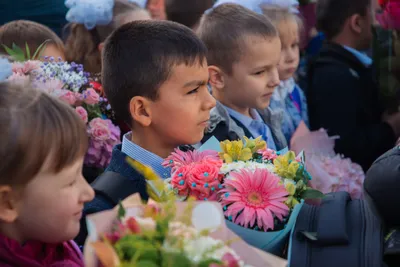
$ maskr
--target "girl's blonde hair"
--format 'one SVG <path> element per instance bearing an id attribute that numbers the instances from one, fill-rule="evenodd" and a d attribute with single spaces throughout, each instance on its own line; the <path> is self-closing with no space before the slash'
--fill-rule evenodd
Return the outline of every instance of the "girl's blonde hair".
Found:
<path id="1" fill-rule="evenodd" d="M 46 171 L 57 173 L 69 166 L 85 154 L 88 146 L 88 139 L 85 125 L 73 108 L 64 103 L 41 91 L 8 83 L 0 83 L 0 123 L 1 127 L 0 138 L 3 142 L 0 148 L 0 185 L 24 186 L 41 171 L 46 161 Z"/>
<path id="2" fill-rule="evenodd" d="M 268 17 L 275 26 L 277 28 L 279 24 L 284 21 L 292 20 L 296 22 L 298 26 L 299 30 L 299 35 L 304 29 L 304 24 L 303 20 L 299 15 L 292 12 L 291 12 L 289 8 L 284 8 L 276 6 L 268 5 L 261 5 L 261 9 L 264 15 Z"/>
<path id="3" fill-rule="evenodd" d="M 66 40 L 66 57 L 67 61 L 83 64 L 85 71 L 92 73 L 101 73 L 101 54 L 99 50 L 99 44 L 105 41 L 108 36 L 117 28 L 123 24 L 125 16 L 132 12 L 143 10 L 137 4 L 129 2 L 126 0 L 115 0 L 113 11 L 113 20 L 107 25 L 99 25 L 91 30 L 87 30 L 83 24 L 71 23 L 66 26 L 66 30 L 68 31 L 68 36 Z"/>

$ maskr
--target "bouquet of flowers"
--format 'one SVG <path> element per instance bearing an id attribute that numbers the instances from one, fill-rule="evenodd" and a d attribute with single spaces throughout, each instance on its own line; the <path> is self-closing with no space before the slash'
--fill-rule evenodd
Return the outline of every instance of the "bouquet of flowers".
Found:
<path id="1" fill-rule="evenodd" d="M 185 203 L 176 203 L 172 200 L 161 204 L 150 201 L 146 205 L 141 203 L 139 196 L 135 195 L 130 198 L 130 206 L 127 210 L 120 203 L 117 217 L 116 210 L 91 216 L 88 220 L 89 235 L 85 248 L 85 260 L 86 266 L 95 267 L 97 258 L 104 267 L 124 266 L 149 267 L 157 266 L 174 267 L 226 267 L 257 266 L 285 266 L 285 261 L 279 259 L 251 248 L 237 238 L 224 227 L 221 212 L 218 203 L 189 201 Z"/>
<path id="2" fill-rule="evenodd" d="M 105 168 L 110 162 L 113 146 L 120 142 L 120 129 L 116 126 L 108 119 L 103 114 L 111 109 L 106 98 L 101 97 L 98 93 L 92 86 L 92 82 L 89 73 L 83 71 L 83 66 L 79 64 L 63 62 L 61 58 L 45 57 L 43 61 L 35 60 L 25 59 L 23 50 L 14 45 L 12 49 L 8 48 L 6 49 L 13 58 L 21 61 L 12 62 L 12 75 L 6 79 L 10 82 L 22 84 L 29 83 L 35 89 L 43 90 L 67 103 L 72 106 L 87 125 L 87 130 L 90 142 L 89 148 L 85 158 L 85 165 L 90 167 Z M 28 46 L 25 54 L 30 54 Z M 35 52 L 34 58 L 37 57 Z"/>
<path id="3" fill-rule="evenodd" d="M 349 193 L 353 199 L 360 199 L 363 195 L 363 184 L 365 177 L 365 175 L 361 167 L 357 164 L 353 163 L 350 159 L 346 159 L 334 152 L 334 138 L 330 138 L 324 130 L 310 132 L 306 125 L 301 123 L 292 138 L 291 147 L 296 151 L 305 151 L 307 158 L 307 170 L 311 173 L 313 178 L 310 182 L 310 186 L 326 194 L 332 192 L 345 191 Z"/>
<path id="4" fill-rule="evenodd" d="M 295 207 L 306 198 L 321 198 L 323 194 L 307 186 L 311 177 L 304 167 L 304 158 L 300 156 L 296 157 L 293 151 L 284 151 L 278 152 L 267 148 L 266 143 L 259 138 L 251 139 L 244 137 L 245 141 L 225 141 L 220 143 L 221 148 L 219 153 L 215 150 L 199 150 L 184 152 L 177 150 L 165 160 L 164 166 L 172 168 L 172 177 L 166 180 L 168 190 L 182 201 L 190 197 L 205 201 L 209 200 L 218 201 L 222 204 L 224 213 L 228 226 L 246 241 L 255 246 L 269 251 L 278 253 L 281 248 L 277 249 L 267 242 L 274 240 L 283 240 L 274 236 L 280 231 L 284 232 L 283 236 L 287 236 L 301 206 Z M 259 232 L 275 232 L 272 238 L 268 238 L 259 234 Z M 293 219 L 288 227 L 289 218 Z"/>

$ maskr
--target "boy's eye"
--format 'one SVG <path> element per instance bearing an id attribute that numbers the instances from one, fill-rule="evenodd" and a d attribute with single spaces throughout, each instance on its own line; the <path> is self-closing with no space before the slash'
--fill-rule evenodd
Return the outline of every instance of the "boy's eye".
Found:
<path id="1" fill-rule="evenodd" d="M 197 93 L 200 87 L 198 87 L 188 92 L 187 94 L 192 94 Z"/>
<path id="2" fill-rule="evenodd" d="M 260 71 L 257 72 L 253 74 L 255 75 L 260 75 L 264 73 L 266 71 L 264 70 Z"/>
<path id="3" fill-rule="evenodd" d="M 76 179 L 74 180 L 68 184 L 70 185 L 68 186 L 71 186 L 75 185 L 76 181 Z"/>

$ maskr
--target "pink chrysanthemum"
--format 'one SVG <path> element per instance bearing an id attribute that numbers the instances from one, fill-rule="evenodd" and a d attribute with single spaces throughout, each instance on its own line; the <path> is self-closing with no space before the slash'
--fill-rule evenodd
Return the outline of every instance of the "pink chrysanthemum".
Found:
<path id="1" fill-rule="evenodd" d="M 282 221 L 284 217 L 288 215 L 289 209 L 284 203 L 287 199 L 288 193 L 283 184 L 280 184 L 280 180 L 277 176 L 265 169 L 256 169 L 255 172 L 244 169 L 239 172 L 231 172 L 232 179 L 225 180 L 224 184 L 225 188 L 220 191 L 221 195 L 221 202 L 226 210 L 224 214 L 235 223 L 242 226 L 251 228 L 257 225 L 259 229 L 266 231 L 269 229 L 274 230 L 274 216 Z"/>
<path id="2" fill-rule="evenodd" d="M 199 162 L 207 158 L 212 159 L 219 162 L 220 161 L 222 166 L 222 162 L 218 156 L 218 152 L 211 150 L 206 150 L 201 152 L 196 150 L 184 152 L 176 148 L 174 153 L 173 151 L 170 156 L 164 160 L 163 164 L 161 164 L 165 167 L 171 167 L 173 172 L 178 168 L 185 165 L 188 165 L 195 162 Z"/>

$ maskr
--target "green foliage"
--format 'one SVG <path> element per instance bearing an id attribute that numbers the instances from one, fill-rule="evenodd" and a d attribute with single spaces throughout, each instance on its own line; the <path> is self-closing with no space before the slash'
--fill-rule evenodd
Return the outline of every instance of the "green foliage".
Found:
<path id="1" fill-rule="evenodd" d="M 47 43 L 50 40 L 47 40 L 39 46 L 31 58 L 31 52 L 29 47 L 27 43 L 25 43 L 25 51 L 18 46 L 14 43 L 13 43 L 11 48 L 10 48 L 5 45 L 3 45 L 4 48 L 7 54 L 12 57 L 15 61 L 23 62 L 29 60 L 39 59 L 41 56 L 46 47 Z"/>

